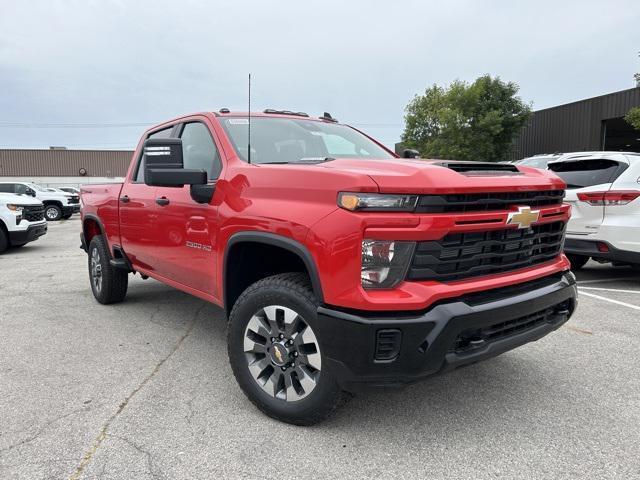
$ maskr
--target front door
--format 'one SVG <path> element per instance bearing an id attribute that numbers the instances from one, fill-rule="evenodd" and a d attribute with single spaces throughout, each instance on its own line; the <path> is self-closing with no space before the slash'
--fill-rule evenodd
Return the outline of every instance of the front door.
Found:
<path id="1" fill-rule="evenodd" d="M 207 294 L 215 296 L 216 249 L 216 237 L 218 229 L 217 207 L 210 204 L 201 204 L 194 201 L 190 194 L 190 186 L 186 185 L 180 188 L 160 187 L 156 188 L 156 195 L 158 222 L 156 229 L 158 236 L 156 250 L 158 273 L 164 277 Z M 183 125 L 180 132 L 182 141 L 184 169 L 202 169 L 207 171 L 209 183 L 215 183 L 222 170 L 220 155 L 207 119 L 203 117 Z"/>

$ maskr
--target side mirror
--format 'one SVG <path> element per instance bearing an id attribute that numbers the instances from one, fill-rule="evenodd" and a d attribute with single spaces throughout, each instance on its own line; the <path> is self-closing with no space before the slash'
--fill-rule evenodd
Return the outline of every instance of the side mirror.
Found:
<path id="1" fill-rule="evenodd" d="M 36 194 L 34 190 L 30 188 L 27 188 L 25 192 L 26 194 L 26 195 L 34 197 L 36 196 Z"/>
<path id="2" fill-rule="evenodd" d="M 182 187 L 185 185 L 202 185 L 207 184 L 207 173 L 205 170 L 189 169 L 184 169 L 181 139 L 167 139 L 149 139 L 144 142 L 144 152 L 145 184 L 150 186 L 171 187 Z"/>
<path id="3" fill-rule="evenodd" d="M 402 153 L 402 158 L 419 158 L 420 156 L 420 152 L 416 150 L 412 149 L 404 149 Z"/>

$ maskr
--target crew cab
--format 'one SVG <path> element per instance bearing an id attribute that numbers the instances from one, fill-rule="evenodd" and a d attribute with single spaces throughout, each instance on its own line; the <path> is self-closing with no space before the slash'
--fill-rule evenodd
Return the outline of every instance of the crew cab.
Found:
<path id="1" fill-rule="evenodd" d="M 97 301 L 104 304 L 124 301 L 131 272 L 152 278 L 222 307 L 228 316 L 228 352 L 231 368 L 242 390 L 257 407 L 270 416 L 293 424 L 311 424 L 325 418 L 337 405 L 341 392 L 397 387 L 494 356 L 543 337 L 563 325 L 576 309 L 576 285 L 561 247 L 571 207 L 563 203 L 565 183 L 552 172 L 506 164 L 401 158 L 371 137 L 325 114 L 317 119 L 298 112 L 271 110 L 250 114 L 222 109 L 173 119 L 149 129 L 140 140 L 123 184 L 82 186 L 82 247 L 87 251 L 90 286 Z"/>
<path id="2" fill-rule="evenodd" d="M 601 263 L 640 266 L 640 153 L 626 152 L 579 152 L 562 155 L 548 163 L 548 168 L 562 178 L 568 184 L 566 202 L 572 205 L 573 214 L 568 224 L 564 249 L 572 264 L 573 269 L 578 269 L 584 266 L 590 258 Z"/>
<path id="3" fill-rule="evenodd" d="M 47 224 L 44 218 L 44 206 L 41 202 L 28 196 L 0 192 L 0 254 L 5 252 L 10 247 L 17 248 L 36 240 L 47 233 Z"/>
<path id="4" fill-rule="evenodd" d="M 46 188 L 32 182 L 0 182 L 0 192 L 5 192 L 31 196 L 42 202 L 45 208 L 45 219 L 49 221 L 56 221 L 69 218 L 75 213 L 80 212 L 79 195 L 56 190 L 50 191 Z"/>

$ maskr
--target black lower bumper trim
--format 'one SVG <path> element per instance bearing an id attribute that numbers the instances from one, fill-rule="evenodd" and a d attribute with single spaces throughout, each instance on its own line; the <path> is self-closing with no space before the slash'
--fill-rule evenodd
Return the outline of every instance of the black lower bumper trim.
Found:
<path id="1" fill-rule="evenodd" d="M 567 321 L 575 309 L 577 301 L 575 278 L 568 272 L 541 287 L 496 299 L 495 295 L 487 297 L 489 301 L 483 303 L 460 300 L 439 304 L 421 315 L 406 317 L 400 311 L 394 319 L 387 314 L 378 318 L 321 307 L 318 310 L 318 327 L 327 367 L 345 390 L 355 391 L 374 387 L 383 388 L 402 386 L 439 373 L 495 356 L 529 342 L 537 340 L 558 328 Z M 388 329 L 400 330 L 402 339 L 398 354 L 390 361 L 375 361 L 377 331 Z M 484 332 L 493 332 L 483 338 Z M 466 337 L 460 342 L 461 335 Z"/>
<path id="2" fill-rule="evenodd" d="M 68 215 L 78 213 L 80 212 L 80 208 L 79 203 L 78 205 L 64 206 L 62 207 L 62 211 L 63 215 Z"/>
<path id="3" fill-rule="evenodd" d="M 589 240 L 566 238 L 564 249 L 565 253 L 588 256 L 593 258 L 609 260 L 613 262 L 640 264 L 640 253 L 636 252 L 618 249 L 608 242 L 599 240 Z M 598 243 L 608 246 L 608 252 L 601 252 L 598 248 Z"/>
<path id="4" fill-rule="evenodd" d="M 36 240 L 47 233 L 48 226 L 45 222 L 44 224 L 35 225 L 31 225 L 25 230 L 17 231 L 13 231 L 9 232 L 9 241 L 11 245 L 19 245 L 31 242 Z"/>

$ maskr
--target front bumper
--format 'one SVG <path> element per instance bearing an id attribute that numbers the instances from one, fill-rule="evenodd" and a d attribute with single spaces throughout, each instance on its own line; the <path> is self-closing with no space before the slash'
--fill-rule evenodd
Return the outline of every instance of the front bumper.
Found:
<path id="1" fill-rule="evenodd" d="M 64 215 L 74 214 L 80 212 L 80 205 L 78 204 L 73 204 L 71 205 L 66 205 L 62 207 L 63 216 Z"/>
<path id="2" fill-rule="evenodd" d="M 608 260 L 614 262 L 640 264 L 640 252 L 624 250 L 614 247 L 611 243 L 600 240 L 589 240 L 566 238 L 564 248 L 565 253 L 588 256 L 594 258 Z M 608 252 L 603 252 L 598 249 L 598 244 L 603 244 L 607 246 Z"/>
<path id="3" fill-rule="evenodd" d="M 412 315 L 400 312 L 369 315 L 341 311 L 322 307 L 318 308 L 318 326 L 324 358 L 323 370 L 327 367 L 344 390 L 355 391 L 364 389 L 396 387 L 415 382 L 423 378 L 495 356 L 529 342 L 537 340 L 558 328 L 569 319 L 577 305 L 577 290 L 573 274 L 566 272 L 523 284 L 464 296 L 450 302 L 439 304 L 425 312 Z M 379 340 L 381 332 L 400 331 L 396 354 L 394 359 L 376 360 L 380 345 Z"/>
<path id="4" fill-rule="evenodd" d="M 40 237 L 46 234 L 48 227 L 46 222 L 43 223 L 31 225 L 26 229 L 24 230 L 13 231 L 9 232 L 9 238 L 10 244 L 15 245 L 23 244 L 31 242 L 36 240 Z"/>

